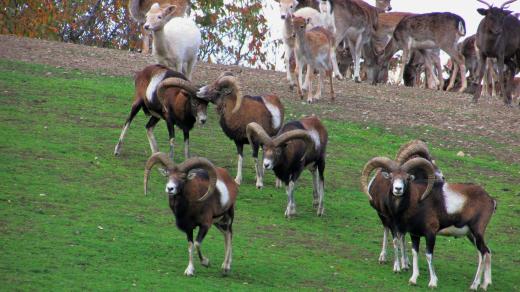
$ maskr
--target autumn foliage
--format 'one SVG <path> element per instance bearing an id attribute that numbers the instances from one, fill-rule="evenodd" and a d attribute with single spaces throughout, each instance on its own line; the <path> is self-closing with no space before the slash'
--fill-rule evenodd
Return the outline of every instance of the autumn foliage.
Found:
<path id="1" fill-rule="evenodd" d="M 22 1 L 8 0 L 0 0 L 0 34 L 12 34 L 29 37 L 64 41 L 94 46 L 134 50 L 140 37 L 140 30 L 137 24 L 131 18 L 128 11 L 128 0 L 45 0 L 41 1 L 31 0 Z M 262 14 L 262 1 L 246 0 L 226 1 L 200 0 L 192 2 L 192 15 L 202 31 L 203 43 L 200 54 L 200 59 L 207 61 L 224 64 L 237 64 L 268 68 L 274 68 L 267 59 L 268 46 L 266 39 L 268 32 L 266 19 Z"/>

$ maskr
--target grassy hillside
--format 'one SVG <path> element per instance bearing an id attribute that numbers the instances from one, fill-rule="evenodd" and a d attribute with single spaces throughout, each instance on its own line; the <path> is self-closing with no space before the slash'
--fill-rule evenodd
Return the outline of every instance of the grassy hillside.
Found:
<path id="1" fill-rule="evenodd" d="M 312 209 L 311 180 L 308 172 L 304 173 L 296 188 L 297 217 L 290 220 L 284 218 L 286 199 L 285 190 L 274 188 L 274 175 L 267 173 L 264 190 L 255 190 L 253 163 L 247 147 L 244 172 L 245 179 L 241 187 L 236 210 L 233 264 L 230 277 L 221 277 L 220 266 L 224 256 L 223 237 L 215 228 L 211 229 L 202 246 L 212 265 L 208 270 L 196 262 L 196 278 L 182 276 L 187 264 L 187 243 L 183 234 L 176 229 L 163 191 L 165 180 L 156 170 L 152 175 L 151 195 L 145 198 L 142 192 L 143 166 L 150 153 L 144 129 L 146 119 L 141 112 L 132 125 L 120 157 L 113 157 L 113 150 L 128 112 L 133 93 L 133 83 L 130 77 L 111 77 L 0 59 L 0 176 L 0 286 L 2 290 L 97 290 L 236 289 L 275 290 L 297 289 L 398 290 L 427 290 L 428 274 L 424 252 L 419 259 L 421 275 L 417 287 L 407 286 L 411 271 L 395 275 L 390 264 L 378 265 L 382 228 L 376 215 L 359 189 L 359 173 L 365 162 L 373 156 L 382 155 L 393 156 L 401 144 L 413 138 L 412 133 L 396 136 L 375 125 L 366 126 L 339 120 L 324 120 L 330 136 L 326 172 L 325 216 L 319 219 Z M 498 201 L 498 209 L 488 228 L 487 239 L 493 254 L 493 290 L 507 291 L 520 290 L 518 267 L 520 263 L 520 165 L 510 165 L 491 157 L 457 157 L 455 152 L 432 147 L 436 160 L 450 181 L 473 181 L 482 184 Z M 439 278 L 439 291 L 465 291 L 472 282 L 477 263 L 476 249 L 465 239 L 438 238 L 434 264 Z M 236 159 L 234 144 L 222 134 L 212 105 L 207 125 L 192 131 L 192 154 L 207 157 L 235 175 Z M 155 130 L 161 150 L 168 150 L 166 126 L 162 122 Z M 182 157 L 183 146 L 176 147 L 176 158 Z M 287 108 L 294 118 L 299 117 L 300 113 Z M 460 137 L 471 141 L 476 137 Z M 183 136 L 177 131 L 178 142 Z"/>

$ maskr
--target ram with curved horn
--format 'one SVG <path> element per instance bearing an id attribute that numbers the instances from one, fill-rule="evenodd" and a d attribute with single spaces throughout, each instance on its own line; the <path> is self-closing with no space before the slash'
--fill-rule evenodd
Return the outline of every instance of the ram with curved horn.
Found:
<path id="1" fill-rule="evenodd" d="M 184 140 L 184 155 L 186 159 L 189 158 L 189 133 L 197 121 L 201 124 L 205 124 L 207 117 L 207 108 L 208 100 L 196 96 L 197 89 L 187 79 L 183 74 L 173 71 L 162 65 L 151 65 L 146 67 L 141 71 L 136 73 L 135 82 L 135 95 L 129 116 L 126 121 L 117 144 L 114 151 L 114 155 L 120 155 L 122 144 L 132 121 L 138 112 L 142 109 L 144 113 L 151 117 L 146 125 L 147 135 L 152 152 L 155 153 L 159 151 L 153 130 L 156 125 L 161 119 L 165 120 L 169 134 L 170 152 L 170 157 L 173 161 L 175 135 L 174 126 L 178 126 L 183 132 Z"/>
<path id="2" fill-rule="evenodd" d="M 206 99 L 215 104 L 220 121 L 221 128 L 227 137 L 234 141 L 237 150 L 238 158 L 237 174 L 235 180 L 240 185 L 242 181 L 243 145 L 249 143 L 246 133 L 246 127 L 249 123 L 254 122 L 262 126 L 265 130 L 269 137 L 277 134 L 283 122 L 284 116 L 284 108 L 279 98 L 274 95 L 257 96 L 243 95 L 237 78 L 230 72 L 224 72 L 212 83 L 205 86 L 200 89 L 197 94 L 201 98 Z M 256 188 L 263 188 L 263 172 L 262 165 L 258 163 L 258 159 L 259 143 L 252 143 L 252 155 L 255 161 L 256 179 Z"/>
<path id="3" fill-rule="evenodd" d="M 435 169 L 436 181 L 444 181 L 444 177 L 440 168 L 436 165 L 435 161 L 431 155 L 429 149 L 427 145 L 424 141 L 420 140 L 412 140 L 407 143 L 401 146 L 396 155 L 395 161 L 399 164 L 402 164 L 408 160 L 417 157 L 421 157 L 431 162 Z M 416 179 L 421 180 L 425 180 L 428 176 L 418 168 L 417 172 L 413 173 Z"/>
<path id="4" fill-rule="evenodd" d="M 326 129 L 316 116 L 302 118 L 301 120 L 288 122 L 282 128 L 277 136 L 271 138 L 262 126 L 256 123 L 250 123 L 247 127 L 247 136 L 251 143 L 259 143 L 263 148 L 264 156 L 263 163 L 264 169 L 273 170 L 277 178 L 285 184 L 288 197 L 288 202 L 285 213 L 288 218 L 296 214 L 296 209 L 294 197 L 294 193 L 295 183 L 304 169 L 307 168 L 311 170 L 313 181 L 313 207 L 317 209 L 317 215 L 321 216 L 324 211 L 323 201 L 324 197 L 324 177 L 326 150 L 328 139 L 328 134 Z"/>
<path id="5" fill-rule="evenodd" d="M 481 286 L 484 290 L 491 282 L 491 254 L 483 239 L 485 231 L 497 204 L 482 187 L 474 184 L 449 184 L 436 179 L 435 169 L 431 162 L 421 157 L 412 158 L 401 165 L 391 159 L 383 157 L 377 157 L 370 160 L 363 169 L 361 182 L 363 191 L 374 201 L 372 190 L 376 182 L 372 182 L 370 188 L 367 181 L 370 173 L 374 170 L 381 169 L 380 174 L 387 182 L 387 194 L 378 193 L 378 196 L 383 197 L 381 207 L 391 224 L 391 228 L 395 228 L 395 232 L 402 234 L 410 233 L 412 241 L 413 265 L 413 273 L 408 283 L 415 285 L 419 276 L 418 261 L 418 254 L 420 237 L 426 237 L 426 255 L 430 275 L 429 288 L 436 288 L 438 280 L 433 267 L 433 251 L 435 243 L 436 235 L 457 236 L 466 236 L 477 247 L 479 254 L 479 265 L 473 282 L 470 289 L 476 290 L 481 283 L 482 274 L 484 273 L 484 281 Z M 427 182 L 417 180 L 412 174 L 418 167 L 427 174 Z"/>
<path id="6" fill-rule="evenodd" d="M 376 210 L 379 217 L 384 228 L 381 252 L 379 256 L 379 263 L 386 263 L 387 237 L 391 234 L 395 258 L 394 256 L 393 271 L 398 273 L 402 270 L 407 270 L 409 266 L 408 256 L 406 254 L 406 248 L 404 238 L 405 234 L 398 233 L 392 221 L 392 214 L 388 213 L 384 206 L 386 196 L 389 192 L 390 187 L 390 182 L 384 178 L 380 170 L 371 178 L 369 185 L 367 184 L 369 173 L 362 174 L 362 185 L 364 188 L 364 193 L 368 196 L 371 206 Z M 395 161 L 391 160 L 386 164 L 391 164 L 395 168 L 412 158 L 419 157 L 425 158 L 434 164 L 427 145 L 423 140 L 412 140 L 407 143 L 403 144 L 398 151 Z M 422 169 L 413 169 L 413 174 L 417 181 L 423 181 L 427 179 L 427 175 Z M 434 165 L 437 180 L 442 181 L 444 180 L 442 173 L 438 167 Z"/>
<path id="7" fill-rule="evenodd" d="M 193 276 L 195 271 L 193 260 L 195 249 L 202 265 L 208 268 L 209 260 L 202 255 L 201 244 L 211 225 L 215 225 L 224 235 L 225 255 L 222 270 L 224 274 L 230 273 L 232 254 L 232 228 L 236 199 L 238 192 L 238 187 L 226 170 L 215 166 L 207 159 L 198 157 L 188 159 L 179 165 L 175 165 L 168 155 L 158 151 L 150 157 L 146 164 L 144 174 L 144 184 L 145 196 L 148 191 L 149 176 L 154 165 L 160 164 L 168 170 L 168 179 L 165 190 L 169 198 L 169 205 L 174 215 L 177 227 L 187 235 L 189 256 L 189 263 L 184 273 L 187 276 Z M 199 228 L 195 242 L 192 237 L 195 227 Z"/>

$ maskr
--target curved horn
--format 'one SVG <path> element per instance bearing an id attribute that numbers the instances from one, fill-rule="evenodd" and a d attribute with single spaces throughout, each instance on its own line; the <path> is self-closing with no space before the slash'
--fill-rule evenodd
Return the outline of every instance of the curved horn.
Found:
<path id="1" fill-rule="evenodd" d="M 395 160 L 398 164 L 402 164 L 412 156 L 417 155 L 431 161 L 431 158 L 427 144 L 421 140 L 412 140 L 401 147 L 398 152 Z"/>
<path id="2" fill-rule="evenodd" d="M 290 140 L 296 139 L 300 139 L 304 140 L 306 147 L 305 152 L 302 158 L 300 159 L 302 160 L 310 154 L 315 150 L 315 143 L 308 131 L 299 129 L 295 129 L 297 130 L 293 130 L 286 132 L 285 132 L 273 139 L 273 143 L 275 147 L 278 147 L 283 144 Z"/>
<path id="3" fill-rule="evenodd" d="M 402 170 L 408 173 L 411 170 L 415 168 L 421 168 L 426 171 L 428 178 L 428 183 L 426 189 L 420 198 L 421 201 L 427 197 L 431 192 L 434 183 L 436 179 L 435 172 L 434 168 L 431 162 L 423 158 L 418 157 L 407 161 L 401 167 Z"/>
<path id="4" fill-rule="evenodd" d="M 144 178 L 144 194 L 147 195 L 148 187 L 148 179 L 149 181 L 150 172 L 152 168 L 156 163 L 160 163 L 166 167 L 168 171 L 170 171 L 175 167 L 174 163 L 167 154 L 166 154 L 162 152 L 157 152 L 152 155 L 147 161 L 145 165 Z"/>
<path id="5" fill-rule="evenodd" d="M 482 3 L 486 5 L 487 5 L 490 9 L 492 5 L 491 5 L 488 3 L 482 0 L 477 0 L 477 1 Z"/>
<path id="6" fill-rule="evenodd" d="M 368 178 L 370 174 L 374 169 L 381 168 L 385 169 L 391 172 L 398 169 L 399 165 L 393 160 L 389 158 L 385 157 L 375 157 L 368 161 L 365 165 L 363 169 L 361 177 L 361 181 L 362 191 L 368 196 L 369 200 L 372 200 L 372 197 L 369 192 L 368 187 Z"/>
<path id="7" fill-rule="evenodd" d="M 209 184 L 208 189 L 202 197 L 197 200 L 202 201 L 206 200 L 209 196 L 213 194 L 216 188 L 217 178 L 217 174 L 215 166 L 211 162 L 205 158 L 195 157 L 196 158 L 191 158 L 185 161 L 181 164 L 176 167 L 181 172 L 188 174 L 189 171 L 193 169 L 200 168 L 205 170 L 208 172 L 209 180 Z"/>
<path id="8" fill-rule="evenodd" d="M 226 72 L 221 75 L 222 76 L 219 80 L 218 84 L 221 86 L 229 86 L 231 90 L 231 94 L 233 91 L 236 96 L 236 100 L 235 105 L 232 111 L 233 114 L 237 112 L 241 106 L 243 98 L 238 81 L 233 75 L 230 75 Z"/>
<path id="9" fill-rule="evenodd" d="M 160 82 L 157 88 L 157 94 L 162 104 L 164 104 L 163 101 L 164 100 L 163 95 L 164 91 L 169 87 L 178 87 L 183 89 L 189 92 L 191 96 L 196 96 L 197 90 L 190 82 L 181 78 L 173 77 L 169 77 Z"/>
<path id="10" fill-rule="evenodd" d="M 507 8 L 506 5 L 510 4 L 518 0 L 510 0 L 508 1 L 507 1 L 501 5 L 500 9 L 505 9 Z"/>
<path id="11" fill-rule="evenodd" d="M 246 130 L 247 137 L 249 141 L 250 145 L 253 145 L 253 136 L 255 136 L 259 141 L 262 145 L 270 144 L 273 142 L 271 138 L 263 128 L 262 126 L 255 122 L 252 122 L 247 125 Z"/>

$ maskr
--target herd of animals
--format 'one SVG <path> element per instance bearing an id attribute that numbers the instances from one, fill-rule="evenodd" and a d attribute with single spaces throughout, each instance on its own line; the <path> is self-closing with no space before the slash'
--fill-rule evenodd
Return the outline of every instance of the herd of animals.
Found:
<path id="1" fill-rule="evenodd" d="M 191 277 L 195 272 L 193 256 L 196 251 L 202 266 L 209 266 L 209 260 L 202 255 L 201 244 L 212 224 L 224 234 L 225 254 L 222 270 L 226 274 L 230 271 L 232 258 L 232 226 L 239 187 L 242 183 L 243 149 L 246 144 L 251 145 L 255 166 L 257 188 L 262 188 L 264 171 L 272 170 L 276 177 L 276 188 L 285 185 L 288 199 L 285 215 L 288 219 L 296 214 L 294 195 L 295 184 L 305 168 L 311 171 L 313 185 L 313 206 L 320 217 L 324 212 L 324 176 L 328 132 L 317 116 L 310 116 L 284 123 L 284 105 L 276 95 L 255 96 L 243 94 L 238 78 L 230 72 L 224 72 L 211 83 L 199 88 L 192 85 L 191 78 L 201 40 L 201 34 L 195 22 L 188 17 L 190 5 L 189 0 L 132 0 L 129 7 L 132 15 L 153 38 L 153 52 L 159 64 L 149 65 L 135 75 L 135 97 L 114 152 L 118 156 L 131 123 L 141 109 L 149 118 L 146 129 L 152 154 L 146 162 L 144 176 L 144 193 L 148 193 L 148 181 L 152 168 L 158 164 L 167 181 L 165 189 L 178 228 L 186 233 L 189 247 L 189 263 L 184 274 Z M 447 88 L 453 88 L 458 81 L 461 92 L 467 87 L 466 70 L 470 68 L 470 78 L 480 81 L 488 63 L 496 57 L 499 75 L 499 87 L 510 104 L 509 78 L 504 82 L 504 63 L 508 66 L 507 74 L 514 76 L 520 59 L 520 37 L 518 43 L 510 44 L 515 38 L 507 34 L 520 32 L 520 23 L 505 7 L 516 0 L 510 0 L 501 6 L 478 10 L 485 17 L 476 36 L 471 36 L 457 49 L 458 39 L 466 34 L 464 20 L 453 13 L 418 14 L 391 12 L 390 0 L 377 0 L 377 8 L 359 0 L 313 0 L 305 5 L 294 0 L 280 0 L 281 17 L 284 21 L 284 41 L 288 81 L 302 94 L 307 89 L 309 103 L 320 97 L 323 75 L 328 75 L 332 87 L 332 76 L 342 78 L 342 62 L 337 60 L 337 52 L 349 50 L 354 64 L 354 80 L 361 81 L 360 58 L 365 60 L 371 82 L 376 83 L 389 77 L 379 68 L 391 64 L 391 56 L 398 49 L 404 49 L 400 80 L 407 75 L 405 67 L 421 58 L 430 81 L 441 88 L 443 82 L 438 49 L 446 51 L 453 59 L 453 72 Z M 484 240 L 485 230 L 496 208 L 496 201 L 480 186 L 468 183 L 448 183 L 433 159 L 426 143 L 420 140 L 413 140 L 399 148 L 396 158 L 376 157 L 368 161 L 362 170 L 361 186 L 384 226 L 383 243 L 379 261 L 386 262 L 387 236 L 392 235 L 395 256 L 393 268 L 396 272 L 410 268 L 404 236 L 409 232 L 412 242 L 412 276 L 408 282 L 415 285 L 419 275 L 418 256 L 420 237 L 426 238 L 426 257 L 430 275 L 429 288 L 437 287 L 437 278 L 433 265 L 433 251 L 437 235 L 466 236 L 478 251 L 478 268 L 470 289 L 486 289 L 491 283 L 491 253 Z M 206 158 L 189 156 L 189 134 L 196 122 L 206 123 L 208 104 L 214 104 L 222 131 L 235 143 L 238 156 L 237 173 L 234 180 L 227 170 L 216 166 Z M 165 120 L 169 135 L 169 153 L 160 152 L 152 130 L 160 120 Z M 174 164 L 175 125 L 184 132 L 184 163 Z M 465 43 L 472 43 L 477 60 L 466 57 Z M 317 93 L 312 95 L 312 79 L 316 72 L 319 76 Z M 479 88 L 475 92 L 475 100 L 481 94 Z M 198 226 L 198 232 L 194 241 L 193 232 Z M 257 157 L 262 148 L 262 160 Z"/>

